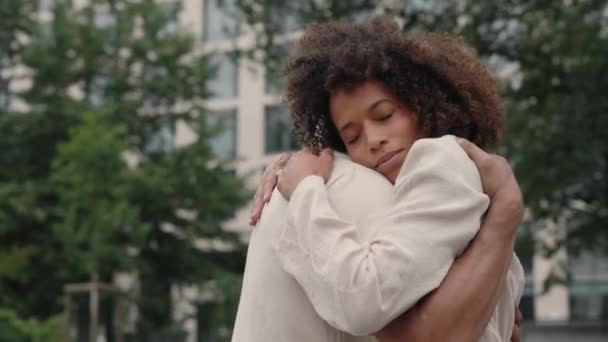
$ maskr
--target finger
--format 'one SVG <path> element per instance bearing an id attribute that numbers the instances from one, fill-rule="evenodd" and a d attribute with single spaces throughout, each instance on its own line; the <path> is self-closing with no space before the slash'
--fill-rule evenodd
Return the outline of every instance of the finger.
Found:
<path id="1" fill-rule="evenodd" d="M 283 168 L 289 159 L 286 155 L 282 154 L 280 157 L 275 160 L 269 165 L 267 169 L 267 173 L 264 176 L 262 182 L 264 182 L 270 177 L 274 177 L 279 169 Z"/>
<path id="2" fill-rule="evenodd" d="M 250 225 L 252 226 L 256 224 L 260 217 L 263 206 L 262 196 L 260 195 L 255 198 L 252 210 L 250 217 Z"/>
<path id="3" fill-rule="evenodd" d="M 288 161 L 292 156 L 292 153 L 288 152 L 282 154 L 281 155 L 278 161 L 280 167 L 282 168 Z"/>
<path id="4" fill-rule="evenodd" d="M 253 202 L 250 214 L 250 220 L 249 224 L 252 226 L 256 224 L 260 217 L 263 206 L 263 186 L 264 178 L 268 177 L 268 169 L 266 169 L 263 174 L 261 182 L 257 189 L 253 199 Z"/>
<path id="5" fill-rule="evenodd" d="M 277 181 L 277 173 L 285 167 L 287 163 L 292 157 L 291 153 L 283 153 L 280 157 L 273 162 L 267 169 L 260 184 L 262 201 L 264 202 L 268 202 L 270 198 L 272 191 L 276 185 Z"/>
<path id="6" fill-rule="evenodd" d="M 260 184 L 257 189 L 252 200 L 252 203 L 250 213 L 250 217 L 252 217 L 255 211 L 256 204 L 261 193 L 262 186 Z"/>
<path id="7" fill-rule="evenodd" d="M 258 187 L 254 196 L 252 208 L 250 214 L 250 220 L 249 225 L 254 226 L 260 218 L 264 203 L 268 203 L 273 188 L 276 183 L 276 174 L 278 170 L 282 169 L 291 157 L 291 153 L 283 153 L 264 170 Z"/>
<path id="8" fill-rule="evenodd" d="M 469 157 L 470 158 L 477 164 L 484 159 L 488 157 L 488 154 L 474 144 L 467 140 L 462 138 L 457 138 L 457 140 L 461 147 Z"/>
<path id="9" fill-rule="evenodd" d="M 265 182 L 263 190 L 263 202 L 265 203 L 269 202 L 272 193 L 276 185 L 278 180 L 278 176 L 282 171 L 282 169 L 279 169 L 275 174 L 275 175 L 271 177 Z"/>
<path id="10" fill-rule="evenodd" d="M 282 173 L 279 173 L 277 177 L 277 188 L 281 194 L 282 195 L 284 196 L 284 189 L 283 191 L 284 185 L 284 177 Z"/>
<path id="11" fill-rule="evenodd" d="M 334 160 L 333 159 L 333 151 L 330 149 L 325 149 L 321 151 L 320 156 L 323 160 L 330 161 Z"/>
<path id="12" fill-rule="evenodd" d="M 277 171 L 285 167 L 285 166 L 292 156 L 292 154 L 290 153 L 283 153 L 270 165 L 271 173 L 272 175 L 276 174 Z"/>
<path id="13" fill-rule="evenodd" d="M 520 330 L 519 326 L 514 326 L 513 332 L 511 338 L 511 342 L 520 342 Z"/>
<path id="14" fill-rule="evenodd" d="M 515 318 L 516 325 L 517 324 L 519 324 L 523 319 L 523 315 L 521 311 L 522 310 L 516 309 Z"/>
<path id="15" fill-rule="evenodd" d="M 319 151 L 318 150 L 311 147 L 305 147 L 300 151 L 305 153 L 308 154 L 318 155 L 319 153 Z"/>

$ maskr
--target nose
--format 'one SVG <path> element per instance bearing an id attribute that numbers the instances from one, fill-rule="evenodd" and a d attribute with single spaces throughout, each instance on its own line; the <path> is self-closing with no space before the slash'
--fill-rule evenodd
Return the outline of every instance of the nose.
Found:
<path id="1" fill-rule="evenodd" d="M 369 149 L 371 153 L 375 153 L 379 150 L 385 145 L 387 144 L 388 140 L 388 139 L 385 135 L 380 132 L 371 132 L 368 136 L 368 143 Z"/>

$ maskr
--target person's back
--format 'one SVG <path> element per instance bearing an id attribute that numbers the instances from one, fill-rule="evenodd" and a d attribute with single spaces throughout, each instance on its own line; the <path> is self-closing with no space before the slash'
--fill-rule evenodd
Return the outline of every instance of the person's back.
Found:
<path id="1" fill-rule="evenodd" d="M 232 341 L 237 342 L 273 341 L 282 342 L 365 341 L 374 341 L 374 337 L 354 337 L 337 330 L 319 317 L 303 290 L 294 278 L 283 270 L 276 254 L 276 242 L 287 220 L 287 212 L 288 202 L 275 190 L 271 199 L 265 208 L 260 221 L 252 233 L 249 246 L 241 296 Z M 332 174 L 327 184 L 332 204 L 338 213 L 347 219 L 366 227 L 368 220 L 374 219 L 373 214 L 382 212 L 390 205 L 392 186 L 388 181 L 373 171 L 352 162 L 347 157 L 337 156 Z"/>

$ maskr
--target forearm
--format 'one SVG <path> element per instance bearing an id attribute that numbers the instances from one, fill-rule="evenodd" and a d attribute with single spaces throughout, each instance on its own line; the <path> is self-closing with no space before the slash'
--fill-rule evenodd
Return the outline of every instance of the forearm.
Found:
<path id="1" fill-rule="evenodd" d="M 514 234 L 509 234 L 515 229 L 504 229 L 489 227 L 487 225 L 499 225 L 499 222 L 485 222 L 477 237 L 473 241 L 463 255 L 456 260 L 439 288 L 427 296 L 412 309 L 380 331 L 377 335 L 382 342 L 411 340 L 428 342 L 433 341 L 477 341 L 481 336 L 491 317 L 496 304 L 504 286 L 507 272 L 511 262 L 513 248 Z"/>

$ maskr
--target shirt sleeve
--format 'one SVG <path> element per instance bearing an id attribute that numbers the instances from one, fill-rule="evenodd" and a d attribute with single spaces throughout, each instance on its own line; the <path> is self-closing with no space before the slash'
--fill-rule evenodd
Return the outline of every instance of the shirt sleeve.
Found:
<path id="1" fill-rule="evenodd" d="M 476 167 L 452 138 L 452 143 L 441 139 L 420 139 L 411 148 L 394 188 L 394 203 L 383 218 L 371 223 L 371 227 L 360 227 L 339 217 L 330 204 L 327 189 L 321 177 L 311 176 L 305 178 L 293 194 L 288 207 L 288 222 L 277 242 L 277 253 L 283 268 L 299 282 L 319 315 L 331 325 L 338 329 L 354 335 L 366 335 L 374 333 L 412 306 L 425 295 L 439 286 L 456 256 L 460 254 L 479 229 L 480 218 L 488 207 L 489 199 L 483 194 L 479 177 Z M 374 234 L 361 234 L 359 229 L 371 229 Z"/>

